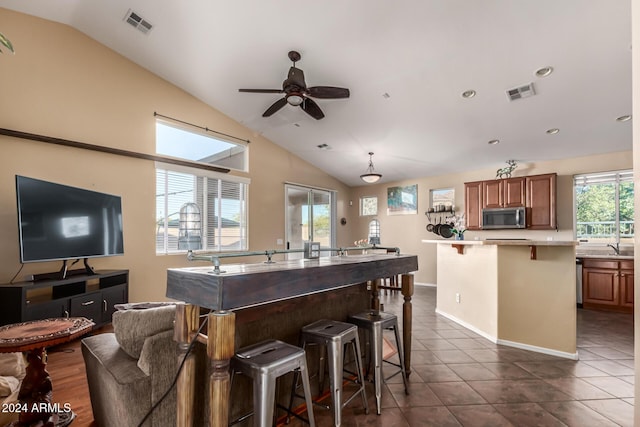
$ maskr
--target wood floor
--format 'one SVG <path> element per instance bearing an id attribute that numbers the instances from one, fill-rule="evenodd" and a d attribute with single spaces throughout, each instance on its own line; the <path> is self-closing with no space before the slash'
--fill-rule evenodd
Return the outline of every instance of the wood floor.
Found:
<path id="1" fill-rule="evenodd" d="M 80 348 L 80 339 L 48 349 L 48 360 L 47 369 L 52 379 L 53 385 L 53 401 L 62 404 L 69 403 L 72 410 L 77 416 L 71 425 L 75 427 L 98 427 L 94 422 L 86 377 L 85 367 Z M 112 332 L 112 326 L 107 326 L 92 333 Z"/>

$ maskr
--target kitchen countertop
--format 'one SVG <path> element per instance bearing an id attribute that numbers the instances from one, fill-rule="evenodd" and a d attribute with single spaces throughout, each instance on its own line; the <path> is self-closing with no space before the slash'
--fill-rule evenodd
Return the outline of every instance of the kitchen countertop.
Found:
<path id="1" fill-rule="evenodd" d="M 468 240 L 439 239 L 435 240 L 422 240 L 422 243 L 431 243 L 457 245 L 492 245 L 515 246 L 575 246 L 579 243 L 575 241 L 558 241 L 554 240 L 550 241 L 544 240 L 513 240 L 509 239 L 493 240 Z"/>
<path id="2" fill-rule="evenodd" d="M 613 260 L 634 260 L 634 255 L 627 255 L 605 254 L 576 254 L 576 258 L 602 259 Z"/>

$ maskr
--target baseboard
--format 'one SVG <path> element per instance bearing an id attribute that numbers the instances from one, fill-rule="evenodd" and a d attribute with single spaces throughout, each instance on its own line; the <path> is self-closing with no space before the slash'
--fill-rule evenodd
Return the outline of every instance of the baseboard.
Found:
<path id="1" fill-rule="evenodd" d="M 578 352 L 574 353 L 569 353 L 543 347 L 536 346 L 507 340 L 500 339 L 480 330 L 464 321 L 447 313 L 443 312 L 436 308 L 435 312 L 440 315 L 466 328 L 488 340 L 499 345 L 502 345 L 525 350 L 549 355 L 562 358 L 574 360 L 579 360 Z"/>
<path id="2" fill-rule="evenodd" d="M 437 287 L 437 285 L 436 284 L 426 283 L 422 283 L 414 282 L 415 287 L 416 286 L 429 287 Z"/>

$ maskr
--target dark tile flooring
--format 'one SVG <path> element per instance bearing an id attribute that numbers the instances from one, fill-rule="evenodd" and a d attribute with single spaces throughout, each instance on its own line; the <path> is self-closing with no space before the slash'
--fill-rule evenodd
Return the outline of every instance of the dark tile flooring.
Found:
<path id="1" fill-rule="evenodd" d="M 436 288 L 416 286 L 413 304 L 412 372 L 410 376 L 410 395 L 405 395 L 401 376 L 394 376 L 383 386 L 382 415 L 376 416 L 372 384 L 367 385 L 370 414 L 364 414 L 361 400 L 357 397 L 343 409 L 343 426 L 580 426 L 633 426 L 634 393 L 633 315 L 583 310 L 578 310 L 578 342 L 580 361 L 574 361 L 498 345 L 435 313 Z M 403 296 L 398 292 L 381 297 L 385 311 L 396 313 L 401 320 Z M 332 426 L 331 412 L 315 407 L 314 412 L 318 426 Z"/>

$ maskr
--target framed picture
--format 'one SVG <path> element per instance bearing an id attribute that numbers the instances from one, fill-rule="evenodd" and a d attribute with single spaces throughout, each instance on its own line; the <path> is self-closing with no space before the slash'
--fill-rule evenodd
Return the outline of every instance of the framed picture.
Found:
<path id="1" fill-rule="evenodd" d="M 417 214 L 417 202 L 418 204 L 417 196 L 417 184 L 413 185 L 401 187 L 391 187 L 387 188 L 387 215 L 396 215 Z"/>

